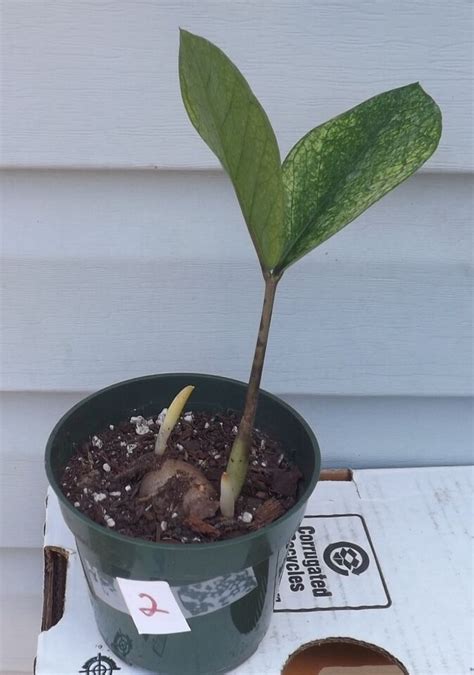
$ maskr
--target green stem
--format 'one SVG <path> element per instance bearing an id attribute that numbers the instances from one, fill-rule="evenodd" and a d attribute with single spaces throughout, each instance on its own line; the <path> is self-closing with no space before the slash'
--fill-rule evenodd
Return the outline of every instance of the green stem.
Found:
<path id="1" fill-rule="evenodd" d="M 237 436 L 233 444 L 227 467 L 227 472 L 230 476 L 235 497 L 239 495 L 246 478 L 253 428 L 257 409 L 258 397 L 269 333 L 276 290 L 281 275 L 265 274 L 265 291 L 260 324 L 244 407 L 243 413 Z"/>

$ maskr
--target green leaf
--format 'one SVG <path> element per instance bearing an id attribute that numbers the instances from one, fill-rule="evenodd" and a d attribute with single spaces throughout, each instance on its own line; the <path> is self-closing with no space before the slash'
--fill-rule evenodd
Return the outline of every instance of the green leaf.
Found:
<path id="1" fill-rule="evenodd" d="M 233 183 L 247 225 L 263 270 L 271 271 L 281 258 L 285 243 L 285 202 L 280 155 L 275 135 L 266 114 L 241 73 L 221 50 L 203 38 L 181 30 L 180 41 L 179 68 L 182 97 L 191 122 L 206 143 L 217 156 Z"/>
<path id="2" fill-rule="evenodd" d="M 283 178 L 287 200 L 286 221 L 287 243 L 285 251 L 277 267 L 280 272 L 346 226 L 370 206 L 412 174 L 432 155 L 438 144 L 441 132 L 441 113 L 435 102 L 423 90 L 419 84 L 412 84 L 376 96 L 312 130 L 295 145 L 283 163 Z"/>

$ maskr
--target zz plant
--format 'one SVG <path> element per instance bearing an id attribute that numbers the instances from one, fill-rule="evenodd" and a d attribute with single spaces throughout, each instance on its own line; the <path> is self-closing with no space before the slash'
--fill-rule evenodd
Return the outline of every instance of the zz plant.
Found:
<path id="1" fill-rule="evenodd" d="M 242 74 L 220 49 L 204 38 L 181 30 L 179 60 L 179 73 L 182 98 L 192 124 L 219 160 L 232 182 L 260 264 L 265 284 L 262 314 L 241 423 L 221 483 L 221 509 L 224 515 L 232 517 L 235 503 L 245 481 L 252 433 L 276 290 L 284 272 L 293 264 L 351 222 L 374 203 L 416 171 L 435 151 L 441 135 L 441 113 L 433 99 L 416 83 L 379 94 L 313 129 L 300 139 L 282 162 L 276 138 L 268 117 Z"/>

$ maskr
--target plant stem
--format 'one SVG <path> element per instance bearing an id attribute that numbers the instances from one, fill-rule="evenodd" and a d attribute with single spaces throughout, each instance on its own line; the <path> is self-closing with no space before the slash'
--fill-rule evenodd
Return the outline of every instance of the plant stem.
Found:
<path id="1" fill-rule="evenodd" d="M 244 407 L 243 413 L 237 436 L 233 444 L 227 467 L 227 472 L 230 476 L 235 497 L 239 495 L 246 478 L 252 433 L 257 407 L 258 397 L 270 327 L 276 290 L 281 275 L 265 274 L 265 291 L 260 324 Z"/>

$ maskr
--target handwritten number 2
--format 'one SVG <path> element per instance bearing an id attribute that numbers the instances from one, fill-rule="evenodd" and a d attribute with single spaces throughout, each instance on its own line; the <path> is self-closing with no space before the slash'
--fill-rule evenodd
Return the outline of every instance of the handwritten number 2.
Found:
<path id="1" fill-rule="evenodd" d="M 153 597 L 146 593 L 140 593 L 139 596 L 141 598 L 146 598 L 150 601 L 151 605 L 149 607 L 139 608 L 139 610 L 146 616 L 150 617 L 158 612 L 162 613 L 169 614 L 170 612 L 166 610 L 158 608 L 156 600 Z"/>

